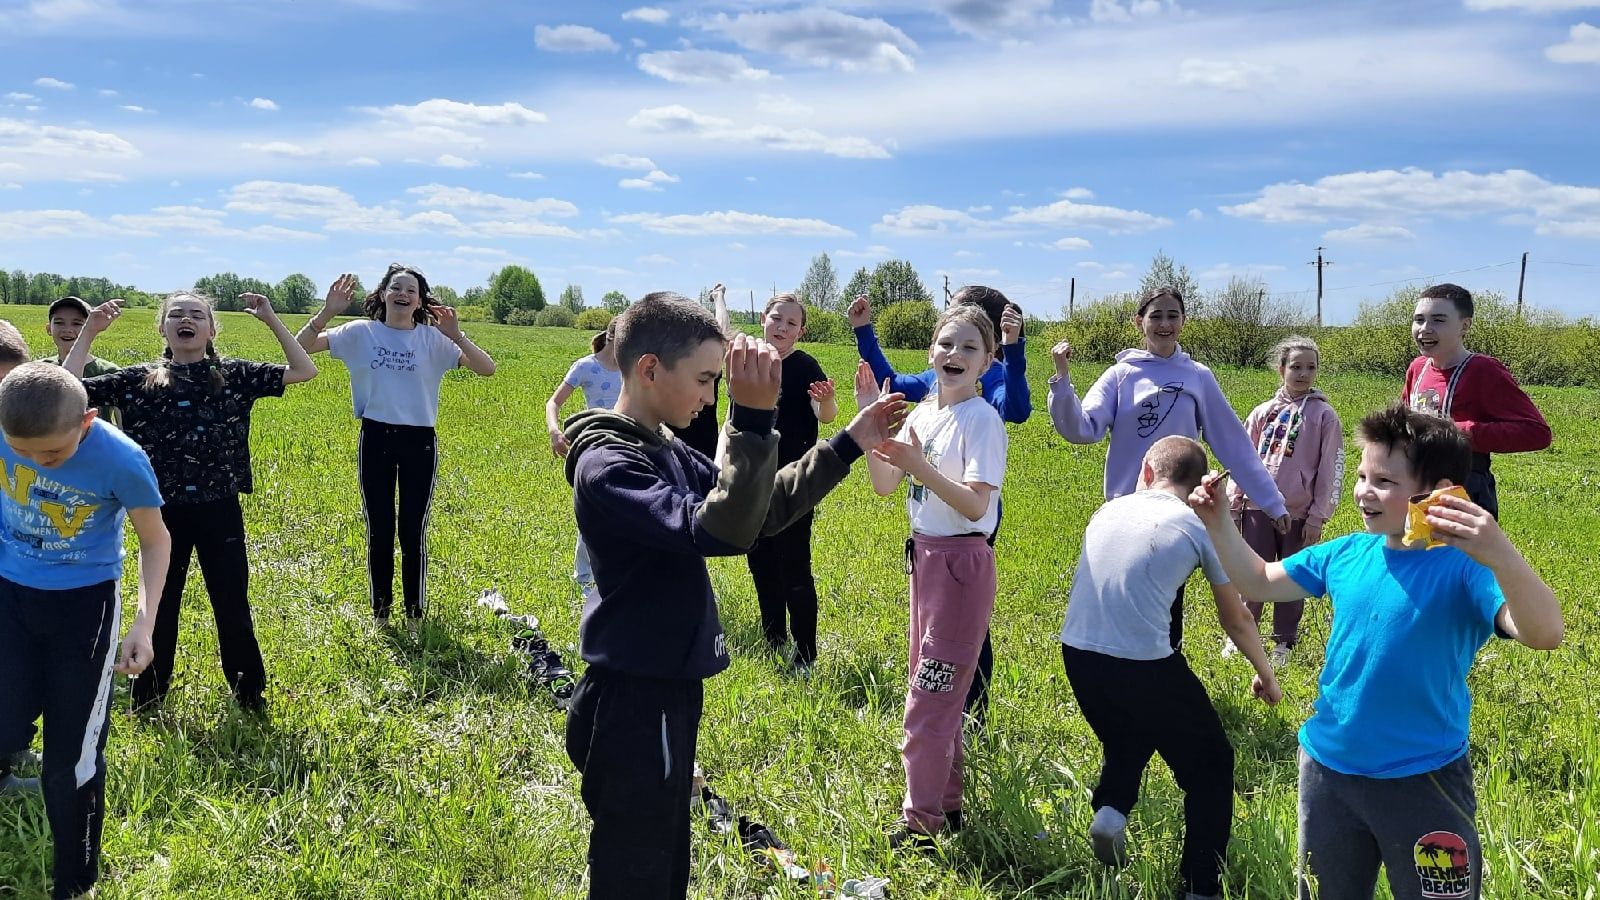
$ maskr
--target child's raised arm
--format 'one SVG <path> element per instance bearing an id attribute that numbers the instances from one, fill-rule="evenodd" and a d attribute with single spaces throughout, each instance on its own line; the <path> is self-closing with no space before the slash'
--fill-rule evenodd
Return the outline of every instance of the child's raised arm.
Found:
<path id="1" fill-rule="evenodd" d="M 344 311 L 351 301 L 356 281 L 355 274 L 345 273 L 338 277 L 330 287 L 326 295 L 323 308 L 306 323 L 296 336 L 296 341 L 309 354 L 329 351 L 329 342 L 324 330 L 332 319 Z"/>
<path id="2" fill-rule="evenodd" d="M 854 333 L 859 357 L 869 365 L 875 383 L 887 382 L 887 390 L 903 394 L 910 402 L 920 402 L 930 392 L 930 385 L 920 377 L 897 373 L 882 350 L 871 324 L 872 312 L 869 298 L 865 293 L 855 297 L 847 309 L 847 319 Z"/>
<path id="3" fill-rule="evenodd" d="M 119 659 L 115 671 L 127 675 L 137 675 L 147 667 L 153 658 L 152 632 L 160 600 L 160 593 L 165 582 L 171 551 L 170 537 L 158 507 L 129 508 L 126 512 L 139 540 L 139 574 L 136 617 L 123 640 Z"/>
<path id="4" fill-rule="evenodd" d="M 93 340 L 111 324 L 121 314 L 124 301 L 120 299 L 112 299 L 95 307 L 85 323 L 66 358 L 62 360 L 62 367 L 76 377 L 82 380 L 85 367 L 90 358 Z"/>
<path id="5" fill-rule="evenodd" d="M 814 415 L 821 423 L 830 423 L 834 421 L 838 414 L 835 383 L 830 379 L 811 383 L 808 390 Z"/>
<path id="6" fill-rule="evenodd" d="M 496 365 L 491 357 L 462 332 L 456 310 L 447 306 L 435 306 L 434 310 L 439 331 L 455 344 L 460 351 L 459 363 L 475 373 L 484 377 L 492 376 L 496 370 Z"/>
<path id="7" fill-rule="evenodd" d="M 1460 549 L 1492 571 L 1505 600 L 1495 622 L 1500 629 L 1521 643 L 1534 649 L 1553 650 L 1559 646 L 1564 636 L 1564 623 L 1559 601 L 1553 592 L 1510 541 L 1493 517 L 1475 503 L 1450 495 L 1442 495 L 1427 511 L 1427 520 L 1436 539 Z"/>
<path id="8" fill-rule="evenodd" d="M 719 281 L 711 290 L 714 308 L 714 316 L 719 329 L 731 338 L 729 331 L 731 319 L 726 302 L 726 287 Z"/>
<path id="9" fill-rule="evenodd" d="M 306 351 L 278 317 L 267 297 L 254 293 L 245 293 L 240 295 L 245 311 L 267 325 L 277 339 L 284 352 L 288 367 L 283 380 L 285 385 L 300 383 L 310 380 L 318 374 L 318 369 Z"/>
<path id="10" fill-rule="evenodd" d="M 1051 353 L 1055 373 L 1049 380 L 1047 404 L 1055 431 L 1069 442 L 1079 444 L 1094 444 L 1103 439 L 1109 431 L 1116 414 L 1116 388 L 1112 369 L 1108 369 L 1091 387 L 1081 403 L 1070 379 L 1070 363 L 1072 348 L 1069 341 L 1062 340 L 1053 347 Z"/>
<path id="11" fill-rule="evenodd" d="M 571 446 L 563 434 L 560 419 L 560 410 L 575 389 L 563 379 L 547 401 L 545 408 L 547 429 L 553 454 L 564 458 Z"/>
<path id="12" fill-rule="evenodd" d="M 1232 521 L 1224 489 L 1225 475 L 1207 475 L 1190 495 L 1187 502 L 1204 524 L 1223 568 L 1236 590 L 1256 602 L 1285 602 L 1304 598 L 1310 592 L 1290 578 L 1280 562 L 1266 563 L 1249 547 Z"/>

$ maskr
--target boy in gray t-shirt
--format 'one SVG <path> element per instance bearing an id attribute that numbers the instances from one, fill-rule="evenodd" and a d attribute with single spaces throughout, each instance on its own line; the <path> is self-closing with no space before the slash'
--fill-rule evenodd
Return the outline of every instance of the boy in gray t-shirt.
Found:
<path id="1" fill-rule="evenodd" d="M 1125 828 L 1150 756 L 1159 752 L 1185 794 L 1185 837 L 1179 873 L 1188 900 L 1218 897 L 1233 810 L 1233 750 L 1205 688 L 1170 641 L 1172 597 L 1198 567 L 1211 583 L 1221 625 L 1255 666 L 1254 694 L 1272 705 L 1282 696 L 1252 618 L 1223 571 L 1203 525 L 1184 500 L 1206 474 L 1206 451 L 1192 439 L 1173 435 L 1154 443 L 1142 461 L 1137 493 L 1110 500 L 1095 513 L 1087 527 L 1061 634 L 1064 668 L 1081 711 L 1103 745 L 1103 767 L 1092 801 L 1096 811 L 1089 835 L 1096 857 L 1108 865 L 1122 865 L 1127 859 Z"/>

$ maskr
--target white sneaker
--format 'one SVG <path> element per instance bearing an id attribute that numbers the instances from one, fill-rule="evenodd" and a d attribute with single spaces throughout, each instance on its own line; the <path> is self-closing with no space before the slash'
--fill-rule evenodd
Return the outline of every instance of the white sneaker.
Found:
<path id="1" fill-rule="evenodd" d="M 0 781 L 0 795 L 20 796 L 25 795 L 37 795 L 42 793 L 40 777 L 22 778 L 8 773 Z"/>
<path id="2" fill-rule="evenodd" d="M 1272 650 L 1269 657 L 1271 665 L 1275 670 L 1286 666 L 1289 662 L 1292 650 L 1292 646 L 1281 644 L 1276 644 Z"/>
<path id="3" fill-rule="evenodd" d="M 1230 658 L 1240 652 L 1238 647 L 1231 638 L 1226 638 L 1221 651 L 1222 658 Z"/>
<path id="4" fill-rule="evenodd" d="M 1099 861 L 1108 866 L 1119 867 L 1126 865 L 1128 858 L 1126 843 L 1127 818 L 1112 807 L 1107 806 L 1097 809 L 1089 830 L 1092 852 Z"/>

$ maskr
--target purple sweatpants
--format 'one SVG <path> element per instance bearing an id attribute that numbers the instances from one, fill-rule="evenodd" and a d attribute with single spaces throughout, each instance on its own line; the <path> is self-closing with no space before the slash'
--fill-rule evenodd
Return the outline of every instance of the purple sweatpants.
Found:
<path id="1" fill-rule="evenodd" d="M 1240 527 L 1241 533 L 1247 544 L 1266 562 L 1278 562 L 1305 547 L 1303 532 L 1306 519 L 1293 519 L 1287 534 L 1277 532 L 1273 519 L 1260 509 L 1245 510 Z M 1277 645 L 1293 647 L 1298 640 L 1298 628 L 1303 614 L 1305 602 L 1304 598 L 1292 601 L 1273 603 L 1272 638 Z M 1263 618 L 1264 604 L 1245 599 L 1247 607 L 1258 626 Z"/>
<path id="2" fill-rule="evenodd" d="M 946 812 L 961 808 L 963 751 L 962 728 L 963 708 L 994 607 L 997 586 L 994 552 L 983 536 L 934 537 L 916 534 L 909 554 L 910 570 L 909 681 L 905 708 L 902 753 L 907 785 L 903 809 L 906 822 L 913 829 L 933 835 L 943 829 Z"/>

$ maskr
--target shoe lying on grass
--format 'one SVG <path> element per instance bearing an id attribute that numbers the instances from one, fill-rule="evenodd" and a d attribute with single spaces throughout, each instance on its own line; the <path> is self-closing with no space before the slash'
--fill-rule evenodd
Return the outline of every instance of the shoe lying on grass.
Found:
<path id="1" fill-rule="evenodd" d="M 8 774 L 0 778 L 0 796 L 34 796 L 42 793 L 41 783 L 38 777 L 23 778 L 12 774 Z"/>
<path id="2" fill-rule="evenodd" d="M 774 869 L 794 881 L 810 881 L 812 876 L 809 870 L 799 864 L 795 852 L 775 836 L 767 826 L 741 815 L 738 820 L 738 835 L 745 850 L 762 866 Z"/>
<path id="3" fill-rule="evenodd" d="M 576 687 L 576 680 L 573 673 L 564 663 L 559 653 L 552 649 L 539 626 L 537 618 L 531 615 L 505 617 L 508 621 L 518 628 L 512 639 L 513 650 L 523 656 L 526 662 L 528 674 L 535 682 L 550 692 L 558 708 L 564 710 L 569 706 Z"/>

